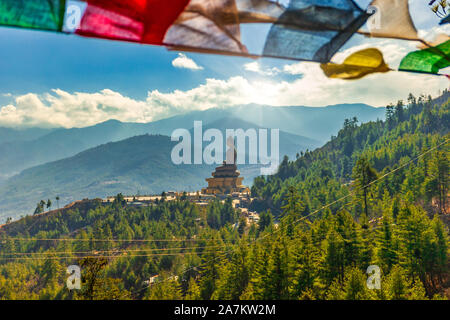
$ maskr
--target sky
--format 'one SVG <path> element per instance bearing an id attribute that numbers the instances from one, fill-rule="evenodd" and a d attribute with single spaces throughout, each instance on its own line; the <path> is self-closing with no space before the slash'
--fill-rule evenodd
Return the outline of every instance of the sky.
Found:
<path id="1" fill-rule="evenodd" d="M 86 38 L 75 36 L 2 27 L 0 33 L 0 127 L 84 127 L 111 119 L 127 122 L 149 122 L 196 110 L 203 110 L 216 107 L 226 108 L 235 105 L 254 103 L 278 106 L 311 106 L 316 107 L 344 103 L 364 103 L 378 107 L 406 98 L 409 93 L 438 95 L 441 90 L 449 87 L 449 81 L 444 77 L 397 72 L 371 75 L 359 81 L 347 81 L 325 78 L 318 64 L 275 59 L 253 59 L 201 54 L 173 52 L 162 47 Z M 395 69 L 406 54 L 417 49 L 417 42 L 382 39 L 369 39 L 356 34 L 332 60 L 339 63 L 351 53 L 364 48 L 377 47 L 382 51 L 388 64 Z M 439 33 L 450 34 L 449 25 L 438 27 L 439 20 L 429 9 L 427 0 L 410 0 L 411 15 L 420 35 L 428 39 Z M 268 29 L 260 25 L 245 27 L 242 31 L 243 40 L 254 41 L 266 36 Z M 367 8 L 368 0 L 355 1 L 363 8 Z"/>

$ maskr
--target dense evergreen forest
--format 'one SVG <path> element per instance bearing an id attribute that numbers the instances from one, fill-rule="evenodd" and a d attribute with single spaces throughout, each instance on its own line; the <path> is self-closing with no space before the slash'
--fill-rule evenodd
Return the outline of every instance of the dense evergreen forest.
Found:
<path id="1" fill-rule="evenodd" d="M 409 96 L 407 101 L 388 106 L 386 120 L 359 124 L 356 118 L 346 120 L 341 131 L 320 149 L 299 154 L 294 161 L 284 158 L 276 175 L 256 178 L 252 187 L 253 209 L 260 212 L 260 223 L 248 225 L 233 208 L 231 198 L 222 203 L 216 201 L 203 208 L 182 200 L 172 202 L 162 201 L 152 207 L 136 208 L 127 206 L 119 194 L 114 203 L 106 205 L 94 201 L 91 207 L 49 215 L 29 216 L 0 228 L 0 298 L 5 299 L 354 299 L 448 299 L 450 295 L 449 232 L 449 163 L 450 93 L 446 91 L 439 99 Z M 82 272 L 82 289 L 69 291 L 66 287 L 68 265 L 80 265 Z M 369 276 L 366 272 L 370 265 L 377 265 L 381 274 L 380 289 L 369 289 L 366 283 Z"/>

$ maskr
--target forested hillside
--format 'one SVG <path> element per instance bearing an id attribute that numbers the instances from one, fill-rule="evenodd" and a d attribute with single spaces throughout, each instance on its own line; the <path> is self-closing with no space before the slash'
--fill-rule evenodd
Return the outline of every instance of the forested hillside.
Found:
<path id="1" fill-rule="evenodd" d="M 288 200 L 287 195 L 291 186 L 295 187 L 305 205 L 305 212 L 349 194 L 357 185 L 360 179 L 366 184 L 387 173 L 403 166 L 425 152 L 428 152 L 410 165 L 365 190 L 367 203 L 367 209 L 363 201 L 354 201 L 345 207 L 357 218 L 365 211 L 371 217 L 380 216 L 380 211 L 375 206 L 383 197 L 395 200 L 403 199 L 410 203 L 422 204 L 430 210 L 431 198 L 439 199 L 439 210 L 443 213 L 446 197 L 443 196 L 448 188 L 448 176 L 448 145 L 444 145 L 437 150 L 427 151 L 440 145 L 449 138 L 450 116 L 449 92 L 445 92 L 440 98 L 433 100 L 429 97 L 409 97 L 407 103 L 400 101 L 395 105 L 387 106 L 386 121 L 370 122 L 359 126 L 356 118 L 346 120 L 338 135 L 324 146 L 311 152 L 301 153 L 301 157 L 293 161 L 284 158 L 276 175 L 256 178 L 251 192 L 261 200 L 256 205 L 263 209 L 271 209 L 276 216 Z M 334 211 L 343 204 L 338 203 L 333 207 Z"/>
<path id="2" fill-rule="evenodd" d="M 177 144 L 171 141 L 170 137 L 155 135 L 143 135 L 117 142 L 105 144 L 82 152 L 72 157 L 49 163 L 25 170 L 20 174 L 9 179 L 4 185 L 0 186 L 0 219 L 3 223 L 8 216 L 15 219 L 22 215 L 31 214 L 36 206 L 40 199 L 54 199 L 58 195 L 62 205 L 86 198 L 106 197 L 121 192 L 125 194 L 159 194 L 163 191 L 176 190 L 197 190 L 204 185 L 204 179 L 210 175 L 212 166 L 200 165 L 196 166 L 184 165 L 175 165 L 171 160 L 171 150 Z"/>
<path id="3" fill-rule="evenodd" d="M 9 299 L 306 299 L 448 299 L 450 294 L 448 218 L 449 162 L 450 95 L 447 91 L 440 99 L 410 96 L 407 102 L 388 106 L 386 120 L 359 125 L 356 119 L 347 120 L 339 134 L 322 148 L 301 154 L 295 161 L 283 160 L 277 175 L 255 179 L 252 194 L 259 199 L 252 206 L 261 213 L 259 224 L 247 224 L 232 207 L 230 198 L 224 204 L 214 202 L 204 209 L 182 200 L 175 202 L 163 202 L 148 208 L 128 208 L 119 194 L 114 203 L 104 206 L 97 204 L 94 208 L 38 217 L 28 217 L 0 228 L 0 298 Z M 81 265 L 83 278 L 82 291 L 68 291 L 66 287 L 66 267 L 73 264 Z M 372 265 L 378 266 L 381 276 L 380 289 L 368 289 L 366 269 Z"/>
<path id="4" fill-rule="evenodd" d="M 190 112 L 186 114 L 148 123 L 125 123 L 115 120 L 111 120 L 88 127 L 67 129 L 63 128 L 48 129 L 34 128 L 19 130 L 0 127 L 0 181 L 31 167 L 73 156 L 80 152 L 106 143 L 119 141 L 140 135 L 151 134 L 158 134 L 170 136 L 173 131 L 179 128 L 191 129 L 195 121 L 202 121 L 204 126 L 209 126 L 225 118 L 232 118 L 252 123 L 252 128 L 262 127 L 267 128 L 278 128 L 289 133 L 304 136 L 297 138 L 296 145 L 303 145 L 311 148 L 323 144 L 330 136 L 338 131 L 342 121 L 350 115 L 358 115 L 361 121 L 365 122 L 383 117 L 384 108 L 376 108 L 361 104 L 345 104 L 323 107 L 303 107 L 299 106 L 285 107 L 276 107 L 252 105 L 240 106 L 227 109 L 221 108 Z"/>
<path id="5" fill-rule="evenodd" d="M 1 223 L 8 217 L 15 219 L 20 216 L 32 213 L 40 199 L 53 199 L 58 195 L 63 206 L 74 201 L 86 198 L 104 198 L 118 193 L 129 194 L 160 194 L 164 191 L 197 191 L 205 186 L 205 179 L 210 176 L 216 165 L 201 164 L 197 165 L 175 165 L 171 159 L 171 152 L 177 143 L 171 141 L 170 136 L 152 135 L 144 135 L 105 144 L 84 151 L 72 157 L 27 169 L 0 185 L 0 219 Z M 280 154 L 294 155 L 299 152 L 320 144 L 314 140 L 280 131 Z M 225 138 L 227 129 L 254 129 L 257 133 L 259 129 L 253 124 L 234 118 L 223 118 L 218 121 L 210 124 L 211 127 L 220 130 Z M 247 152 L 246 164 L 239 166 L 240 171 L 246 185 L 250 185 L 254 178 L 260 174 L 261 164 L 249 164 L 249 157 Z M 203 151 L 209 145 L 206 141 L 203 145 Z M 210 127 L 204 126 L 205 131 Z"/>

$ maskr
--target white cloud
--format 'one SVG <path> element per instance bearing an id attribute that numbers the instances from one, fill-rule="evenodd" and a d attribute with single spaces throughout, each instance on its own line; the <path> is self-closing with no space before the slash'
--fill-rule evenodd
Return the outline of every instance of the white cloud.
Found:
<path id="1" fill-rule="evenodd" d="M 118 93 L 110 90 L 103 90 L 97 93 L 69 93 L 58 89 L 42 95 L 31 93 L 14 97 L 14 103 L 0 108 L 0 125 L 7 126 L 39 126 L 54 127 L 59 126 L 70 127 L 74 127 L 90 125 L 112 118 L 125 120 L 135 118 L 137 113 L 142 115 L 142 112 L 145 102 L 135 100 L 125 97 Z"/>
<path id="2" fill-rule="evenodd" d="M 181 53 L 179 53 L 177 58 L 172 61 L 172 65 L 177 68 L 181 68 L 193 70 L 203 70 L 203 67 L 199 66 L 195 61 L 190 58 L 188 58 L 185 54 Z"/>
<path id="3" fill-rule="evenodd" d="M 72 127 L 82 127 L 92 125 L 110 119 L 115 119 L 126 122 L 148 122 L 183 113 L 193 110 L 203 110 L 211 108 L 246 103 L 250 100 L 247 95 L 254 90 L 248 81 L 240 77 L 235 77 L 227 80 L 207 79 L 205 83 L 193 89 L 185 91 L 178 90 L 168 93 L 163 93 L 157 90 L 148 92 L 147 98 L 143 100 L 132 99 L 112 90 L 106 89 L 96 93 L 85 93 L 79 92 L 71 93 L 58 89 L 42 95 L 31 93 L 15 97 L 13 103 L 5 106 L 0 106 L 0 126 L 13 127 L 17 126 Z"/>
<path id="4" fill-rule="evenodd" d="M 280 73 L 282 71 L 281 70 L 275 67 L 271 68 L 262 68 L 259 62 L 258 61 L 254 61 L 246 64 L 244 64 L 244 70 L 252 72 L 257 73 L 261 75 L 268 76 L 274 76 Z"/>
<path id="5" fill-rule="evenodd" d="M 306 62 L 286 64 L 279 72 L 303 76 L 293 80 L 281 81 L 270 76 L 255 80 L 250 80 L 241 76 L 232 77 L 224 80 L 208 79 L 202 85 L 186 91 L 178 90 L 165 93 L 157 90 L 149 91 L 146 99 L 136 100 L 108 89 L 96 93 L 68 92 L 57 89 L 42 95 L 31 93 L 13 97 L 13 102 L 0 108 L 0 126 L 17 126 L 78 127 L 87 126 L 111 119 L 129 122 L 148 122 L 195 110 L 204 110 L 217 107 L 226 108 L 234 105 L 254 103 L 277 106 L 295 105 L 320 106 L 343 103 L 365 103 L 375 106 L 382 106 L 400 99 L 405 99 L 410 92 L 417 96 L 423 93 L 436 96 L 440 90 L 448 88 L 448 81 L 445 77 L 401 72 L 392 72 L 384 74 L 374 74 L 357 81 L 347 81 L 325 78 L 319 64 Z M 346 50 L 334 58 L 334 62 L 340 62 L 352 52 L 371 46 L 380 48 L 390 66 L 396 68 L 403 57 L 411 50 L 415 50 L 416 42 L 402 42 L 378 39 Z M 248 68 L 260 69 L 259 65 L 251 64 Z"/>
<path id="6" fill-rule="evenodd" d="M 284 72 L 291 75 L 300 75 L 303 73 L 304 69 L 304 64 L 300 63 L 295 63 L 293 64 L 289 64 L 284 66 L 283 69 Z"/>
<path id="7" fill-rule="evenodd" d="M 419 36 L 433 46 L 441 44 L 450 39 L 450 24 L 445 24 L 447 25 L 437 26 L 427 30 L 419 30 Z M 427 47 L 422 43 L 418 45 L 418 48 L 423 49 Z"/>

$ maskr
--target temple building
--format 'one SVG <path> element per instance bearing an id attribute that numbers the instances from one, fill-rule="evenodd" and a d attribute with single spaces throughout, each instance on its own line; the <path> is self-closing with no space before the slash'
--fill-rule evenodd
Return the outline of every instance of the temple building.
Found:
<path id="1" fill-rule="evenodd" d="M 244 178 L 240 177 L 240 173 L 237 169 L 236 160 L 236 151 L 234 148 L 234 163 L 230 164 L 224 161 L 222 166 L 217 167 L 212 174 L 213 178 L 207 178 L 208 187 L 201 190 L 203 194 L 219 195 L 231 194 L 236 192 L 239 193 L 250 192 L 248 188 L 242 184 Z"/>

